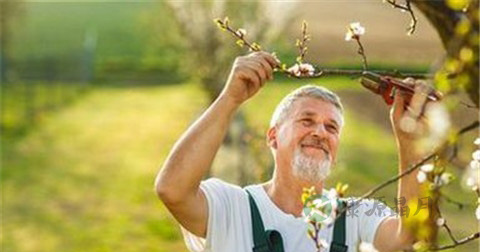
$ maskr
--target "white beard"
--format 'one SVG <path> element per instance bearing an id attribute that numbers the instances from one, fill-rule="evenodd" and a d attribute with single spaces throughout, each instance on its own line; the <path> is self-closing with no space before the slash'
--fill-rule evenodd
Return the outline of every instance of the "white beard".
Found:
<path id="1" fill-rule="evenodd" d="M 330 161 L 329 157 L 324 158 L 320 160 L 317 159 L 304 154 L 299 147 L 295 149 L 293 160 L 292 158 L 293 175 L 300 180 L 307 181 L 308 183 L 315 184 L 326 179 L 330 172 L 331 161 Z"/>

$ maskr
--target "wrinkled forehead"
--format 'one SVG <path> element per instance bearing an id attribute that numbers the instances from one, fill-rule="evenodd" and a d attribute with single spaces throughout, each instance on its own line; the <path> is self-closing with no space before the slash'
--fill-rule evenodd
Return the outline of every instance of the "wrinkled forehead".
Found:
<path id="1" fill-rule="evenodd" d="M 305 117 L 323 117 L 328 120 L 334 121 L 337 125 L 342 126 L 343 124 L 343 116 L 341 111 L 335 105 L 330 102 L 315 98 L 306 97 L 297 100 L 293 103 L 290 111 L 288 117 L 294 118 Z"/>

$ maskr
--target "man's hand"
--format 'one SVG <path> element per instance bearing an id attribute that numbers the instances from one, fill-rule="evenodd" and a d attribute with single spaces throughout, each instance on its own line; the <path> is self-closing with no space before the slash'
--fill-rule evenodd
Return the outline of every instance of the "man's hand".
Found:
<path id="1" fill-rule="evenodd" d="M 255 52 L 245 56 L 241 56 L 236 58 L 226 84 L 221 94 L 222 97 L 230 99 L 236 104 L 239 105 L 254 95 L 264 85 L 267 80 L 273 79 L 273 69 L 280 63 L 275 57 L 268 53 L 264 52 Z"/>
<path id="2" fill-rule="evenodd" d="M 424 81 L 408 78 L 403 81 L 408 82 L 415 86 L 415 93 L 412 97 L 412 95 L 400 90 L 396 90 L 395 94 L 394 103 L 390 112 L 390 118 L 392 126 L 400 152 L 406 149 L 413 151 L 414 144 L 423 137 L 425 136 L 428 131 L 428 124 L 426 123 L 425 112 L 427 108 L 427 95 L 430 88 Z"/>

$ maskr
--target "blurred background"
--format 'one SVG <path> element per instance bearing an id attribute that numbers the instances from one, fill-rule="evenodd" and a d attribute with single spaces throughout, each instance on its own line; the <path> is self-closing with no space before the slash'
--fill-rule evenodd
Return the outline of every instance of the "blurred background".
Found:
<path id="1" fill-rule="evenodd" d="M 294 64 L 296 56 L 295 39 L 301 37 L 301 20 L 307 20 L 312 38 L 306 60 L 321 67 L 361 69 L 361 61 L 355 43 L 344 40 L 347 24 L 357 21 L 367 28 L 362 40 L 371 69 L 398 70 L 402 72 L 427 72 L 442 59 L 444 52 L 439 37 L 419 11 L 417 31 L 411 36 L 405 35 L 410 21 L 409 15 L 394 9 L 381 1 L 303 1 L 275 2 L 231 1 L 211 3 L 204 1 L 22 1 L 4 0 L 0 2 L 1 138 L 2 230 L 0 236 L 3 251 L 186 251 L 178 225 L 156 196 L 153 187 L 154 179 L 169 150 L 182 133 L 207 107 L 221 90 L 234 57 L 249 52 L 238 47 L 231 35 L 219 30 L 211 20 L 228 16 L 233 27 L 246 29 L 249 40 L 258 42 L 265 50 L 276 53 L 284 63 Z M 341 95 L 346 111 L 346 125 L 341 139 L 339 160 L 326 187 L 334 187 L 337 181 L 351 184 L 347 195 L 358 196 L 397 173 L 396 149 L 388 119 L 388 108 L 379 97 L 362 88 L 357 79 L 346 77 L 332 77 L 309 80 L 295 80 L 278 75 L 239 111 L 209 175 L 240 185 L 265 181 L 270 177 L 273 168 L 269 150 L 265 145 L 264 136 L 275 105 L 291 90 L 307 83 L 321 84 Z M 461 185 L 462 170 L 450 167 L 458 179 L 443 192 L 452 199 L 467 203 L 461 210 L 457 205 L 442 202 L 444 213 L 456 237 L 460 238 L 479 230 L 474 213 L 475 196 Z M 454 127 L 461 127 L 476 119 L 478 110 L 460 106 L 451 115 Z M 456 165 L 463 168 L 468 163 L 473 146 L 473 132 L 462 140 L 467 149 L 461 151 Z M 392 205 L 397 185 L 392 185 L 375 195 Z M 473 242 L 452 251 L 479 251 L 478 242 Z M 449 242 L 443 230 L 440 236 L 444 244 Z"/>

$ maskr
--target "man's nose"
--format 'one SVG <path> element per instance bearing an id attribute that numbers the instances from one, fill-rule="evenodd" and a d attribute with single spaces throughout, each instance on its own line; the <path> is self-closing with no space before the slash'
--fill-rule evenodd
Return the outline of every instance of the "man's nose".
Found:
<path id="1" fill-rule="evenodd" d="M 313 131 L 313 134 L 317 136 L 321 136 L 320 137 L 325 135 L 327 131 L 326 130 L 325 125 L 320 123 L 316 125 Z"/>

